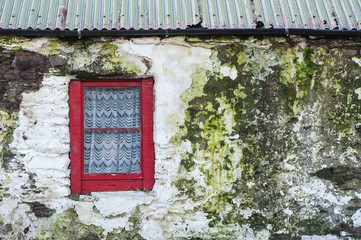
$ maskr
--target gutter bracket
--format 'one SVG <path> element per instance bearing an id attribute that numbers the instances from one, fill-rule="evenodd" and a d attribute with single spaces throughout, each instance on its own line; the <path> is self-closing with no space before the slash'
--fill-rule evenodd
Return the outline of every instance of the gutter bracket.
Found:
<path id="1" fill-rule="evenodd" d="M 285 27 L 286 37 L 290 37 L 289 30 L 289 28 Z"/>
<path id="2" fill-rule="evenodd" d="M 81 39 L 82 37 L 81 30 L 79 28 L 77 31 L 78 38 Z"/>

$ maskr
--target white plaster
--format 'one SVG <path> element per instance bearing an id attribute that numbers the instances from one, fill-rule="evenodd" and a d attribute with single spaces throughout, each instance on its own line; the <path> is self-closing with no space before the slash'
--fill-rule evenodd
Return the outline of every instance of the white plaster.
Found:
<path id="1" fill-rule="evenodd" d="M 227 76 L 231 78 L 233 80 L 235 80 L 237 77 L 237 70 L 233 65 L 231 69 L 229 66 L 221 66 L 220 71 L 223 75 L 224 76 L 226 77 Z"/>
<path id="2" fill-rule="evenodd" d="M 42 38 L 36 38 L 29 40 L 31 41 L 27 41 L 22 45 L 22 49 L 35 52 L 42 53 L 43 53 L 46 47 L 49 40 L 49 38 L 45 37 L 40 37 Z M 57 38 L 53 38 L 54 41 Z"/>
<path id="3" fill-rule="evenodd" d="M 10 216 L 12 212 L 17 206 L 19 202 L 18 199 L 12 198 L 4 198 L 0 203 L 0 215 L 4 218 L 8 218 L 8 216 Z"/>
<path id="4" fill-rule="evenodd" d="M 288 208 L 287 208 L 282 211 L 288 215 L 292 215 L 293 213 L 293 211 Z"/>
<path id="5" fill-rule="evenodd" d="M 361 88 L 357 88 L 356 90 L 355 88 L 355 94 L 357 94 L 359 100 L 361 100 Z"/>
<path id="6" fill-rule="evenodd" d="M 37 168 L 46 169 L 67 169 L 70 163 L 69 157 L 66 155 L 63 154 L 59 156 L 49 157 L 40 156 L 38 157 L 34 157 L 34 158 L 30 160 L 29 164 L 27 166 L 31 169 Z"/>
<path id="7" fill-rule="evenodd" d="M 152 62 L 152 68 L 147 72 L 155 77 L 155 82 L 154 88 L 155 92 L 155 103 L 156 107 L 154 116 L 155 120 L 155 134 L 154 138 L 156 144 L 168 144 L 170 139 L 178 130 L 177 125 L 182 122 L 184 117 L 185 103 L 180 101 L 180 95 L 191 86 L 192 81 L 191 74 L 202 69 L 211 70 L 212 66 L 209 58 L 211 53 L 210 49 L 196 48 L 174 45 L 158 45 L 153 48 L 153 52 L 151 56 Z"/>
<path id="8" fill-rule="evenodd" d="M 300 184 L 289 189 L 289 196 L 297 201 L 301 202 L 305 206 L 303 210 L 309 214 L 313 214 L 317 213 L 317 208 L 314 208 L 318 205 L 326 208 L 331 206 L 335 207 L 334 208 L 335 215 L 339 213 L 339 208 L 347 204 L 353 197 L 349 195 L 343 196 L 338 194 L 336 189 L 334 189 L 332 185 L 327 185 L 322 179 L 313 178 L 312 180 L 306 183 Z"/>
<path id="9" fill-rule="evenodd" d="M 132 39 L 132 41 L 134 44 L 141 45 L 154 45 L 159 44 L 161 40 L 160 39 L 159 37 L 145 37 L 143 38 L 136 38 Z"/>
<path id="10" fill-rule="evenodd" d="M 240 215 L 241 215 L 246 219 L 247 219 L 252 216 L 253 213 L 255 212 L 259 213 L 261 211 L 252 209 L 246 208 L 248 209 L 240 209 L 239 211 Z M 232 201 L 236 201 L 235 199 Z M 239 203 L 236 205 L 240 205 Z"/>
<path id="11" fill-rule="evenodd" d="M 49 184 L 48 187 L 50 189 L 44 197 L 45 198 L 50 198 L 48 199 L 55 198 L 53 199 L 69 196 L 70 194 L 70 190 L 69 185 L 67 186 L 63 186 L 53 187 L 57 185 L 55 184 Z"/>
<path id="12" fill-rule="evenodd" d="M 233 136 L 229 136 L 229 139 L 234 140 L 239 139 L 240 135 L 239 137 L 239 134 L 237 134 Z"/>
<path id="13" fill-rule="evenodd" d="M 75 204 L 75 210 L 77 213 L 79 217 L 79 219 L 82 223 L 90 225 L 91 224 L 93 224 L 99 221 L 100 216 L 93 211 L 94 206 L 93 202 L 83 202 Z"/>
<path id="14" fill-rule="evenodd" d="M 44 85 L 39 91 L 23 94 L 23 99 L 19 116 L 20 126 L 14 131 L 14 140 L 10 146 L 18 150 L 18 152 L 26 154 L 28 161 L 34 158 L 38 158 L 43 154 L 47 156 L 56 157 L 60 157 L 61 154 L 69 152 L 68 107 L 68 95 L 67 97 L 68 90 L 67 85 L 70 79 L 71 78 L 49 76 L 44 79 L 43 84 Z M 40 164 L 41 160 L 36 160 L 31 167 L 35 167 L 36 161 Z M 50 161 L 57 162 L 56 158 Z"/>
<path id="15" fill-rule="evenodd" d="M 137 56 L 150 58 L 151 61 L 152 59 L 153 49 L 155 45 L 151 43 L 155 41 L 152 41 L 153 38 L 150 38 L 150 40 L 148 43 L 147 39 L 141 40 L 137 39 L 139 40 L 127 41 L 122 43 L 118 40 L 113 43 L 115 43 L 119 44 L 119 49 L 123 52 L 129 53 L 134 55 Z M 159 40 L 155 42 L 159 42 L 161 40 L 157 39 Z"/>
<path id="16" fill-rule="evenodd" d="M 150 204 L 154 198 L 154 194 L 140 191 L 125 191 L 123 192 L 93 192 L 92 194 L 96 200 L 94 203 L 95 206 L 104 217 L 114 216 L 129 212 L 130 212 L 136 207 L 140 205 L 146 204 Z"/>
<path id="17" fill-rule="evenodd" d="M 355 192 L 355 196 L 360 199 L 361 199 L 361 193 L 359 193 Z"/>
<path id="18" fill-rule="evenodd" d="M 14 132 L 14 139 L 10 146 L 18 154 L 17 158 L 24 164 L 25 169 L 31 173 L 36 173 L 34 178 L 36 188 L 43 190 L 38 193 L 29 191 L 24 195 L 23 190 L 20 186 L 27 186 L 28 176 L 24 176 L 18 181 L 14 181 L 11 187 L 13 194 L 21 196 L 21 198 L 27 201 L 44 201 L 50 203 L 54 200 L 68 196 L 70 194 L 69 163 L 70 165 L 69 152 L 68 105 L 68 84 L 71 78 L 69 77 L 58 77 L 46 75 L 42 83 L 42 87 L 37 91 L 23 94 L 23 99 L 20 106 L 19 119 L 19 126 Z M 44 45 L 43 41 L 39 39 L 39 44 Z M 15 180 L 14 176 L 10 177 Z"/>
<path id="19" fill-rule="evenodd" d="M 361 209 L 358 209 L 352 216 L 351 218 L 353 222 L 353 225 L 356 227 L 361 227 Z"/>
<path id="20" fill-rule="evenodd" d="M 333 235 L 314 235 L 310 236 L 302 236 L 301 240 L 340 240 L 342 239 L 337 236 Z"/>
<path id="21" fill-rule="evenodd" d="M 356 57 L 353 57 L 352 60 L 361 67 L 361 59 Z"/>

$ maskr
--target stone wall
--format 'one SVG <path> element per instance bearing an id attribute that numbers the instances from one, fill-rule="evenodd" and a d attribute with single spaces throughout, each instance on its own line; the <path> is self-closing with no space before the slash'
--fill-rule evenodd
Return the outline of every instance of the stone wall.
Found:
<path id="1" fill-rule="evenodd" d="M 0 238 L 7 239 L 269 239 L 356 239 L 361 237 L 361 96 L 361 43 L 360 39 L 293 38 L 254 38 L 242 39 L 233 37 L 205 38 L 92 38 L 88 39 L 24 38 L 0 37 L 0 44 L 0 109 L 1 166 L 0 171 Z M 153 191 L 94 192 L 90 194 L 74 194 L 70 193 L 68 94 L 69 80 L 77 78 L 123 78 L 151 76 L 154 80 L 154 101 L 155 185 Z"/>

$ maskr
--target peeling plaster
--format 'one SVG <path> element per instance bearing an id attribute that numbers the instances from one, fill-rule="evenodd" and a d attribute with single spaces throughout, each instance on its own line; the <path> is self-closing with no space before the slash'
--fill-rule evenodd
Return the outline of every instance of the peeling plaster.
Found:
<path id="1" fill-rule="evenodd" d="M 360 212 L 358 203 L 361 199 L 359 192 L 360 144 L 359 128 L 361 124 L 360 85 L 358 79 L 361 73 L 359 59 L 345 50 L 344 47 L 361 46 L 357 39 L 349 45 L 347 41 L 327 40 L 328 45 L 316 40 L 279 38 L 249 39 L 224 38 L 206 39 L 177 37 L 164 39 L 154 38 L 117 39 L 103 37 L 70 43 L 53 38 L 0 38 L 0 45 L 7 51 L 26 50 L 43 54 L 45 58 L 56 56 L 67 59 L 66 63 L 51 67 L 43 76 L 40 89 L 22 93 L 19 114 L 1 110 L 1 129 L 15 128 L 11 145 L 3 144 L 2 149 L 10 148 L 12 153 L 7 156 L 14 165 L 20 165 L 15 169 L 0 168 L 0 224 L 11 224 L 12 230 L 5 233 L 0 232 L 0 237 L 11 239 L 18 235 L 27 240 L 35 236 L 56 237 L 60 226 L 70 233 L 75 225 L 84 230 L 80 235 L 97 239 L 112 236 L 152 239 L 282 239 L 329 240 L 340 239 L 334 232 L 352 237 L 353 227 L 360 227 Z M 92 76 L 103 75 L 152 76 L 154 80 L 154 128 L 156 181 L 153 191 L 103 192 L 77 196 L 70 195 L 68 95 L 68 82 L 83 72 Z M 31 210 L 28 204 L 38 202 L 55 213 L 48 218 L 37 218 Z M 2 130 L 8 135 L 11 130 Z"/>

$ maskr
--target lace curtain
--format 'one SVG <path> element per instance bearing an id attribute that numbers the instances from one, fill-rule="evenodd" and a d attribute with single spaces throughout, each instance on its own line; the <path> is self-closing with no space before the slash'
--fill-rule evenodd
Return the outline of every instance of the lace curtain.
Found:
<path id="1" fill-rule="evenodd" d="M 84 173 L 140 173 L 140 87 L 89 87 L 84 89 Z"/>

